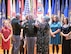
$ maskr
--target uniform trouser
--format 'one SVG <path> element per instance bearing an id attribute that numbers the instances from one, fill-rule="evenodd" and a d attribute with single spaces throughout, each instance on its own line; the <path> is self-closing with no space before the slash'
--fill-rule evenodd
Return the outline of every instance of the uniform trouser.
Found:
<path id="1" fill-rule="evenodd" d="M 34 48 L 36 41 L 36 37 L 26 37 L 27 43 L 27 54 L 34 54 Z"/>
<path id="2" fill-rule="evenodd" d="M 15 41 L 13 41 L 13 43 L 12 54 L 18 54 L 20 46 L 20 36 L 18 35 L 14 35 Z"/>

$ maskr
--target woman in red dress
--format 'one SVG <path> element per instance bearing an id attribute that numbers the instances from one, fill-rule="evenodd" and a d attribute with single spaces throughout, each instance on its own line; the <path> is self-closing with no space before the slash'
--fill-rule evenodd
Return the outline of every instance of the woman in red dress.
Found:
<path id="1" fill-rule="evenodd" d="M 5 50 L 7 50 L 7 54 L 9 54 L 10 44 L 10 39 L 12 35 L 10 34 L 12 34 L 11 31 L 10 25 L 8 20 L 6 20 L 2 23 L 4 24 L 1 31 L 2 41 L 2 47 L 4 54 L 5 54 Z"/>

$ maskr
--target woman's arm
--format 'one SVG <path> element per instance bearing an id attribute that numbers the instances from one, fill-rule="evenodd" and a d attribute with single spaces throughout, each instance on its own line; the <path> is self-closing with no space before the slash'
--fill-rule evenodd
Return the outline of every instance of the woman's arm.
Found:
<path id="1" fill-rule="evenodd" d="M 3 40 L 6 42 L 6 40 L 3 35 L 2 31 L 4 29 L 2 26 L 2 30 L 0 32 L 0 34 Z"/>
<path id="2" fill-rule="evenodd" d="M 67 34 L 71 35 L 71 31 Z"/>
<path id="3" fill-rule="evenodd" d="M 1 36 L 4 41 L 6 41 L 6 40 L 3 35 L 4 34 L 0 33 Z"/>
<path id="4" fill-rule="evenodd" d="M 60 29 L 58 29 L 54 32 L 52 33 L 55 34 L 56 34 L 60 32 Z"/>
<path id="5" fill-rule="evenodd" d="M 11 25 L 11 29 L 10 27 L 11 31 L 11 33 L 6 40 L 6 43 L 13 35 L 13 30 Z"/>
<path id="6" fill-rule="evenodd" d="M 69 33 L 67 34 L 63 34 L 65 33 L 61 32 L 61 35 L 65 37 L 66 37 L 70 34 Z"/>
<path id="7" fill-rule="evenodd" d="M 55 36 L 51 29 L 50 30 L 50 34 L 52 37 L 56 37 Z"/>
<path id="8" fill-rule="evenodd" d="M 61 30 L 61 23 L 59 22 L 57 23 L 58 27 L 57 25 L 58 29 L 54 32 L 52 33 L 56 34 L 59 33 Z"/>

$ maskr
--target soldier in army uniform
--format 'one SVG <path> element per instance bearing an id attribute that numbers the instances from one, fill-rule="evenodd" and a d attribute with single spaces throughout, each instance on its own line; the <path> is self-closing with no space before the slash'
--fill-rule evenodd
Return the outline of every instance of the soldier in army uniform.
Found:
<path id="1" fill-rule="evenodd" d="M 36 39 L 37 28 L 36 28 L 35 24 L 35 20 L 34 20 L 32 15 L 28 15 L 27 17 L 28 17 L 27 21 L 23 24 L 23 29 L 25 33 L 27 44 L 27 54 L 34 54 L 34 47 L 36 42 L 35 38 Z"/>
<path id="2" fill-rule="evenodd" d="M 48 25 L 49 18 L 46 16 L 45 16 L 41 19 L 42 21 L 43 22 L 39 23 L 38 27 L 37 40 L 37 54 L 49 54 L 48 47 L 49 49 L 49 23 Z"/>
<path id="3" fill-rule="evenodd" d="M 17 15 L 15 19 L 14 17 L 11 22 L 12 27 L 13 31 L 13 39 L 12 37 L 13 43 L 12 54 L 18 54 L 18 53 L 20 46 L 20 37 L 21 27 L 20 23 L 22 22 L 20 19 L 20 15 Z"/>

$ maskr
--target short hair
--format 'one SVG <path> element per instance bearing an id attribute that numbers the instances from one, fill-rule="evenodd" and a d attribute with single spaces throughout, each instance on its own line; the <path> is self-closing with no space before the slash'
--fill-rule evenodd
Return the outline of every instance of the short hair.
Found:
<path id="1" fill-rule="evenodd" d="M 27 21 L 28 19 L 28 15 L 24 18 L 26 18 Z"/>
<path id="2" fill-rule="evenodd" d="M 30 14 L 26 16 L 26 18 L 27 20 L 31 18 L 33 19 L 33 15 Z"/>
<path id="3" fill-rule="evenodd" d="M 50 20 L 50 17 L 48 16 L 43 16 L 42 18 L 47 22 L 51 21 Z"/>

